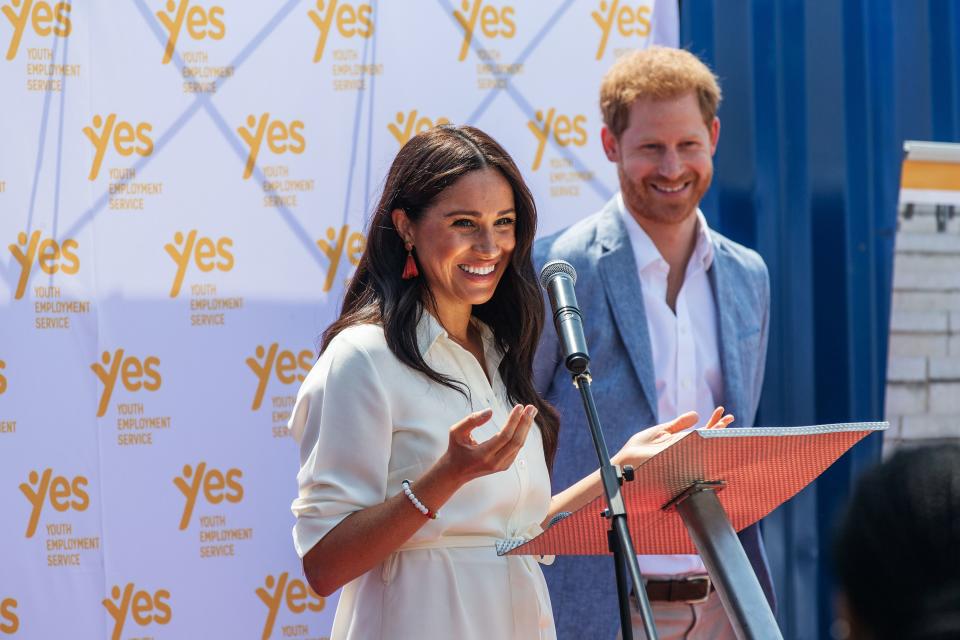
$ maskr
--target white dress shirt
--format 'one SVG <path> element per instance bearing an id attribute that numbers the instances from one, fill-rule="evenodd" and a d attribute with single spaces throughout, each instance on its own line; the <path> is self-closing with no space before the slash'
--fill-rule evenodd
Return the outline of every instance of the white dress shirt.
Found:
<path id="1" fill-rule="evenodd" d="M 382 326 L 363 325 L 347 328 L 335 337 L 302 384 L 289 426 L 300 447 L 299 495 L 291 507 L 297 518 L 293 533 L 296 550 L 302 556 L 349 514 L 381 503 L 400 492 L 402 479 L 410 479 L 415 494 L 418 480 L 448 448 L 449 428 L 473 411 L 492 407 L 493 417 L 471 433 L 481 443 L 501 429 L 512 407 L 498 369 L 502 357 L 487 326 L 476 322 L 483 336 L 487 375 L 476 358 L 451 339 L 435 318 L 425 311 L 417 328 L 419 349 L 429 367 L 466 384 L 470 397 L 438 384 L 400 362 L 387 347 Z M 417 639 L 429 637 L 485 640 L 489 638 L 556 638 L 545 580 L 536 561 L 528 556 L 497 556 L 494 546 L 497 539 L 536 536 L 552 499 L 539 428 L 534 428 L 509 469 L 469 481 L 438 509 L 438 519 L 426 521 L 413 536 L 381 564 L 343 587 L 334 620 L 331 639 L 376 638 Z"/>
<path id="2" fill-rule="evenodd" d="M 656 382 L 658 420 L 664 422 L 690 410 L 697 411 L 700 418 L 697 427 L 703 426 L 723 397 L 723 383 L 717 336 L 717 309 L 708 274 L 713 258 L 713 248 L 706 220 L 701 211 L 697 210 L 698 227 L 695 247 L 687 266 L 673 312 L 666 302 L 669 267 L 650 238 L 627 210 L 620 194 L 618 198 L 619 207 L 633 250 L 638 271 L 651 346 Z M 647 576 L 672 576 L 706 572 L 699 555 L 639 556 L 641 572 Z"/>

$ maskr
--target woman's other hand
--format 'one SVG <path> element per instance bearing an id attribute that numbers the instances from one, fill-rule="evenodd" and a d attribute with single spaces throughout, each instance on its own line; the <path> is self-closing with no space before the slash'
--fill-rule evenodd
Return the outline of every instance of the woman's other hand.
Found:
<path id="1" fill-rule="evenodd" d="M 450 428 L 448 449 L 437 465 L 445 467 L 464 484 L 473 479 L 508 469 L 511 465 L 525 442 L 529 431 L 537 414 L 536 408 L 531 405 L 516 405 L 510 413 L 506 422 L 498 433 L 482 443 L 478 443 L 472 436 L 472 431 L 490 420 L 493 411 L 489 409 L 471 414 Z"/>
<path id="2" fill-rule="evenodd" d="M 374 567 L 406 541 L 428 521 L 402 492 L 397 492 L 382 503 L 351 513 L 321 539 L 303 558 L 304 570 L 313 589 L 324 597 Z M 414 479 L 412 489 L 423 504 L 442 517 L 443 506 L 463 484 L 475 478 L 504 470 L 510 467 L 524 443 L 537 413 L 535 406 L 514 406 L 500 431 L 484 442 L 478 443 L 471 435 L 473 430 L 489 421 L 493 415 L 491 409 L 471 414 L 450 428 L 448 449 L 440 459 L 419 478 Z"/>
<path id="3" fill-rule="evenodd" d="M 637 466 L 673 444 L 681 438 L 684 431 L 694 426 L 698 421 L 699 417 L 696 412 L 689 412 L 679 416 L 672 421 L 653 426 L 634 434 L 617 454 L 612 457 L 612 463 L 619 465 L 629 464 Z M 734 416 L 728 414 L 724 415 L 722 406 L 716 408 L 703 429 L 718 429 L 725 428 L 734 421 Z"/>

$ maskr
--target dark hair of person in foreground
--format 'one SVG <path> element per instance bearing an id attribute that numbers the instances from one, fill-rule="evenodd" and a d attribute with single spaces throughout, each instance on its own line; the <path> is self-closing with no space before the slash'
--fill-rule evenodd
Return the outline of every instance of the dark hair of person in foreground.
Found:
<path id="1" fill-rule="evenodd" d="M 496 169 L 512 187 L 516 210 L 515 247 L 509 265 L 490 300 L 473 308 L 473 315 L 489 326 L 499 346 L 505 353 L 499 369 L 511 402 L 534 405 L 537 409 L 546 461 L 550 469 L 556 451 L 559 425 L 558 413 L 536 393 L 532 379 L 532 362 L 544 321 L 542 299 L 530 257 L 536 230 L 536 209 L 533 198 L 516 165 L 504 149 L 488 135 L 474 127 L 443 125 L 416 136 L 403 146 L 390 168 L 381 196 L 370 223 L 366 249 L 347 288 L 340 316 L 323 334 L 321 353 L 339 332 L 352 325 L 382 323 L 388 347 L 400 361 L 440 384 L 467 392 L 455 381 L 429 368 L 418 350 L 416 327 L 423 306 L 432 307 L 432 295 L 423 278 L 401 279 L 401 273 L 407 251 L 391 217 L 393 209 L 402 209 L 414 223 L 440 194 L 467 173 L 488 168 Z"/>
<path id="2" fill-rule="evenodd" d="M 865 473 L 858 483 L 836 539 L 834 554 L 852 640 L 942 640 L 960 638 L 960 444 L 899 451 L 888 460 Z"/>

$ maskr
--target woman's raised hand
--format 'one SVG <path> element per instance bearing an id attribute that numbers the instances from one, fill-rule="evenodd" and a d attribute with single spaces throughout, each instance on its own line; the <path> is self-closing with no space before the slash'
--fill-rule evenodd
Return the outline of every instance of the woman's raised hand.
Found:
<path id="1" fill-rule="evenodd" d="M 536 408 L 531 405 L 516 405 L 510 413 L 506 422 L 498 433 L 482 443 L 478 443 L 471 434 L 473 430 L 487 422 L 492 416 L 492 410 L 488 409 L 471 414 L 450 428 L 448 448 L 441 461 L 453 471 L 464 483 L 475 478 L 508 469 L 525 442 L 528 433 L 537 414 Z"/>
<path id="2" fill-rule="evenodd" d="M 653 426 L 634 434 L 617 454 L 612 457 L 612 463 L 619 465 L 629 464 L 635 466 L 641 464 L 650 458 L 679 440 L 682 436 L 682 432 L 696 424 L 699 418 L 697 412 L 688 412 L 679 416 L 672 421 Z M 716 408 L 703 428 L 708 429 L 718 429 L 725 428 L 734 421 L 734 416 L 725 414 L 722 406 Z"/>

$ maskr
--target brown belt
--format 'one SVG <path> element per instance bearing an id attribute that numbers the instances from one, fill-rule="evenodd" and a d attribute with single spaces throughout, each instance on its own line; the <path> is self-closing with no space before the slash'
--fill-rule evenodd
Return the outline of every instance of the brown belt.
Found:
<path id="1" fill-rule="evenodd" d="M 708 576 L 691 576 L 674 579 L 658 580 L 647 580 L 646 585 L 646 593 L 650 601 L 699 603 L 706 601 L 714 588 L 712 582 Z"/>

